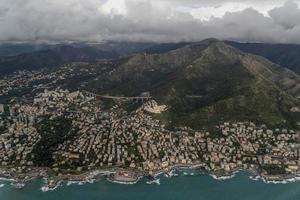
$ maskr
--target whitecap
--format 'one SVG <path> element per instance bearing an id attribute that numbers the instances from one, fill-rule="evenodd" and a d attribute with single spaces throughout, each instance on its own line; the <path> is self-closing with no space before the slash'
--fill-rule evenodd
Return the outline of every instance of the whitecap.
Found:
<path id="1" fill-rule="evenodd" d="M 250 179 L 255 181 L 259 181 L 261 178 L 258 176 L 249 176 Z"/>
<path id="2" fill-rule="evenodd" d="M 59 182 L 54 186 L 56 187 L 50 187 L 47 185 L 46 185 L 42 187 L 41 188 L 42 191 L 44 192 L 53 191 L 57 189 L 61 184 L 62 182 L 61 181 Z"/>
<path id="3" fill-rule="evenodd" d="M 148 181 L 145 183 L 150 184 L 155 184 L 160 185 L 160 179 L 153 179 L 155 180 Z"/>
<path id="4" fill-rule="evenodd" d="M 132 185 L 137 183 L 142 177 L 138 177 L 135 181 L 125 182 L 113 180 L 109 178 L 106 179 L 109 181 L 115 183 L 128 185 Z"/>
<path id="5" fill-rule="evenodd" d="M 179 176 L 178 175 L 175 171 L 176 170 L 173 170 L 169 172 L 169 177 Z"/>
<path id="6" fill-rule="evenodd" d="M 268 180 L 264 178 L 261 177 L 262 180 L 266 183 L 271 184 L 269 183 L 274 184 L 284 184 L 296 182 L 300 181 L 300 177 L 296 177 L 280 180 Z"/>
<path id="7" fill-rule="evenodd" d="M 10 185 L 14 187 L 19 189 L 24 187 L 26 185 L 23 183 L 11 183 Z"/>
<path id="8" fill-rule="evenodd" d="M 230 175 L 226 176 L 218 176 L 211 174 L 210 175 L 210 176 L 217 180 L 221 180 L 220 181 L 231 179 L 235 177 L 235 174 Z"/>
<path id="9" fill-rule="evenodd" d="M 0 177 L 0 181 L 13 182 L 15 182 L 15 179 L 9 178 Z"/>
<path id="10" fill-rule="evenodd" d="M 156 173 L 153 177 L 155 178 L 163 174 L 166 174 L 163 172 L 160 172 Z"/>

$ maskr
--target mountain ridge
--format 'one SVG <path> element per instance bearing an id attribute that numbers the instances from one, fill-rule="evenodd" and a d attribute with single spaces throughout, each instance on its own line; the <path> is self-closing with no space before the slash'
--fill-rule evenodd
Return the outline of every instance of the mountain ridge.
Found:
<path id="1" fill-rule="evenodd" d="M 100 59 L 114 59 L 119 57 L 118 53 L 100 50 L 95 48 L 87 47 L 74 47 L 66 45 L 56 46 L 56 47 L 39 51 L 4 57 L 0 58 L 0 72 L 3 76 L 3 74 L 8 74 L 14 72 L 18 70 L 36 70 L 42 68 L 48 68 L 57 67 L 61 65 L 73 62 L 94 62 Z"/>
<path id="2" fill-rule="evenodd" d="M 219 121 L 234 121 L 249 120 L 257 121 L 271 125 L 274 125 L 288 122 L 290 126 L 295 126 L 299 117 L 297 113 L 291 113 L 290 109 L 299 105 L 299 101 L 296 98 L 299 94 L 300 79 L 298 75 L 290 71 L 270 62 L 266 59 L 242 52 L 235 48 L 215 39 L 210 39 L 161 54 L 141 54 L 135 55 L 125 61 L 114 69 L 110 74 L 99 78 L 99 81 L 89 83 L 92 87 L 97 88 L 99 92 L 122 95 L 136 95 L 148 91 L 162 103 L 168 106 L 169 110 L 159 116 L 159 118 L 171 127 L 175 124 L 184 125 L 200 128 L 210 124 L 215 124 Z M 189 96 L 195 96 L 199 98 L 189 98 Z M 281 83 L 285 79 L 287 83 Z"/>
<path id="3" fill-rule="evenodd" d="M 229 41 L 224 41 L 228 44 L 245 52 L 254 54 L 262 56 L 275 63 L 291 70 L 299 74 L 300 72 L 300 45 L 294 44 L 279 44 L 257 43 L 245 43 Z"/>

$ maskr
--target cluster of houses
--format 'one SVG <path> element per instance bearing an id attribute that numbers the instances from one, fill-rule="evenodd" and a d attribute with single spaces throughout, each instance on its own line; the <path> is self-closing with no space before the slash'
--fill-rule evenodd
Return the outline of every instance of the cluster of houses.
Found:
<path id="1" fill-rule="evenodd" d="M 80 83 L 76 79 L 79 77 L 88 77 L 91 79 L 100 75 L 109 70 L 109 67 L 105 67 L 112 65 L 109 61 L 108 63 L 104 63 L 92 64 L 88 65 L 85 63 L 75 63 L 67 64 L 61 67 L 52 69 L 47 68 L 43 68 L 39 70 L 25 70 L 17 71 L 11 74 L 5 76 L 1 76 L 0 81 L 0 97 L 6 97 L 22 95 L 30 95 L 30 91 L 34 93 L 39 90 L 47 88 L 55 88 L 61 85 L 67 85 L 71 87 Z"/>
<path id="2" fill-rule="evenodd" d="M 249 122 L 231 123 L 223 123 L 217 127 L 219 134 L 213 134 L 206 131 L 193 130 L 187 127 L 177 127 L 174 131 L 169 130 L 158 120 L 153 116 L 162 114 L 167 106 L 160 106 L 153 100 L 147 102 L 139 109 L 130 112 L 125 109 L 120 102 L 107 109 L 102 106 L 102 101 L 79 91 L 72 92 L 58 88 L 54 90 L 47 90 L 35 96 L 33 102 L 29 104 L 11 106 L 11 113 L 2 119 L 0 126 L 0 166 L 13 166 L 18 171 L 24 172 L 34 166 L 32 149 L 41 137 L 36 128 L 38 124 L 45 115 L 53 117 L 62 116 L 72 120 L 72 126 L 77 127 L 78 131 L 75 136 L 58 145 L 53 154 L 54 163 L 50 168 L 61 173 L 61 169 L 80 172 L 94 169 L 116 167 L 135 169 L 151 173 L 163 170 L 167 170 L 175 166 L 185 166 L 197 164 L 203 164 L 212 171 L 232 172 L 237 169 L 253 169 L 268 174 L 267 166 L 275 166 L 283 169 L 287 174 L 298 174 L 300 162 L 300 134 L 296 131 L 284 129 L 271 130 L 264 126 L 258 127 L 254 124 Z"/>

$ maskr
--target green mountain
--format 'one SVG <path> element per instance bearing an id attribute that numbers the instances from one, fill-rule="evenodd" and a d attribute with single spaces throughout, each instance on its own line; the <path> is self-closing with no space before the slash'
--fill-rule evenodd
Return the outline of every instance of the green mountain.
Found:
<path id="1" fill-rule="evenodd" d="M 300 77 L 292 71 L 272 63 L 264 58 L 242 52 L 220 41 L 213 39 L 209 39 L 198 43 L 189 45 L 166 53 L 158 54 L 141 54 L 128 58 L 110 72 L 99 77 L 97 81 L 92 81 L 89 86 L 97 89 L 101 93 L 129 96 L 135 96 L 148 91 L 161 104 L 168 105 L 168 110 L 156 116 L 170 127 L 179 126 L 188 126 L 194 128 L 213 127 L 223 121 L 240 121 L 249 120 L 261 124 L 266 124 L 270 126 L 278 126 L 295 127 L 300 119 L 300 114 L 298 110 L 299 102 L 297 98 L 300 94 Z"/>
<path id="2" fill-rule="evenodd" d="M 255 43 L 240 43 L 236 42 L 226 41 L 226 43 L 245 52 L 254 54 L 262 56 L 277 64 L 290 69 L 294 71 L 299 74 L 300 74 L 300 45 L 296 44 L 277 44 Z"/>

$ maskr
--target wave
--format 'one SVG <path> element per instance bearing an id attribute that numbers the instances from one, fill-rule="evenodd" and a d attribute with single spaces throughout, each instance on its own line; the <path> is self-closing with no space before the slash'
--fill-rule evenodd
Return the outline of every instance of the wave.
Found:
<path id="1" fill-rule="evenodd" d="M 235 177 L 235 173 L 232 174 L 227 176 L 218 176 L 211 174 L 209 175 L 212 177 L 216 180 L 220 180 L 221 181 L 231 179 Z"/>
<path id="2" fill-rule="evenodd" d="M 15 182 L 17 183 L 11 183 L 10 185 L 14 187 L 19 189 L 24 187 L 26 185 L 23 183 L 19 183 Z"/>
<path id="3" fill-rule="evenodd" d="M 182 174 L 185 176 L 194 176 L 196 174 L 192 172 L 183 172 Z"/>
<path id="4" fill-rule="evenodd" d="M 168 178 L 174 177 L 179 175 L 180 174 L 176 173 L 176 170 L 171 170 L 170 172 L 166 173 L 164 173 L 164 176 Z"/>
<path id="5" fill-rule="evenodd" d="M 131 182 L 127 181 L 129 182 L 121 181 L 119 181 L 113 180 L 109 178 L 106 179 L 110 182 L 121 184 L 128 185 L 132 185 L 138 183 L 142 177 L 143 176 L 139 177 L 134 181 L 129 181 Z"/>
<path id="6" fill-rule="evenodd" d="M 60 181 L 53 187 L 49 187 L 49 185 L 48 184 L 42 187 L 41 188 L 42 191 L 44 192 L 53 191 L 57 189 L 57 188 L 61 186 L 62 181 Z"/>
<path id="7" fill-rule="evenodd" d="M 80 181 L 68 181 L 66 184 L 66 186 L 75 185 L 83 185 L 89 183 L 91 184 L 95 182 L 97 180 L 95 179 L 86 179 L 88 180 Z"/>
<path id="8" fill-rule="evenodd" d="M 258 181 L 262 178 L 259 176 L 249 176 L 250 179 L 254 181 Z"/>
<path id="9" fill-rule="evenodd" d="M 148 184 L 155 184 L 160 185 L 160 179 L 153 179 L 155 180 L 147 181 L 145 182 Z"/>
<path id="10" fill-rule="evenodd" d="M 259 176 L 250 176 L 249 178 L 252 180 L 256 181 L 260 181 L 260 180 L 267 184 L 286 184 L 291 183 L 298 182 L 300 181 L 300 177 L 286 178 L 288 179 L 278 180 L 267 180 L 266 178 Z"/>
<path id="11" fill-rule="evenodd" d="M 11 178 L 8 178 L 0 177 L 0 181 L 13 182 L 17 181 L 16 180 Z"/>

